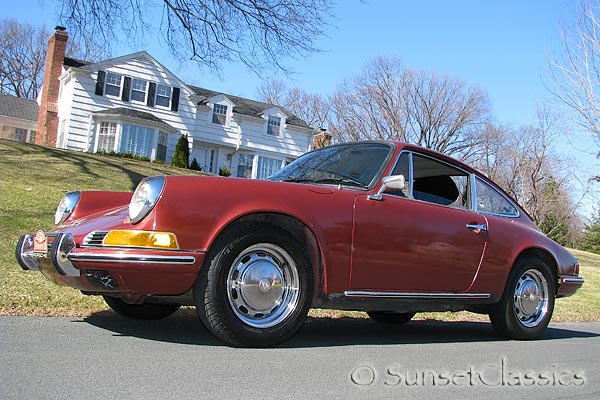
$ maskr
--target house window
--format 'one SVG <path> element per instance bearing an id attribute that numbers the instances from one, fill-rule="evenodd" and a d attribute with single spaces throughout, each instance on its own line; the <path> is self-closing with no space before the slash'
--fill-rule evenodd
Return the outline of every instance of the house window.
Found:
<path id="1" fill-rule="evenodd" d="M 254 155 L 246 155 L 242 154 L 239 158 L 237 170 L 237 177 L 248 178 L 252 178 L 252 170 L 254 158 Z"/>
<path id="2" fill-rule="evenodd" d="M 156 100 L 156 105 L 162 106 L 165 107 L 169 107 L 170 100 L 171 96 L 171 87 L 163 85 L 157 85 Z"/>
<path id="3" fill-rule="evenodd" d="M 225 125 L 226 123 L 227 107 L 228 106 L 219 104 L 215 104 L 213 109 L 213 113 L 212 122 L 216 124 Z"/>
<path id="4" fill-rule="evenodd" d="M 108 71 L 106 78 L 106 82 L 105 93 L 108 95 L 117 96 L 117 98 L 120 94 L 121 83 L 122 79 L 121 75 L 109 72 Z"/>
<path id="5" fill-rule="evenodd" d="M 153 147 L 154 129 L 145 127 L 127 124 L 123 124 L 122 134 L 119 153 L 130 154 L 141 157 L 151 158 L 152 149 Z"/>
<path id="6" fill-rule="evenodd" d="M 15 140 L 19 141 L 20 142 L 25 142 L 26 138 L 27 130 L 22 128 L 15 128 Z"/>
<path id="7" fill-rule="evenodd" d="M 259 156 L 257 164 L 257 174 L 256 179 L 264 179 L 269 177 L 282 168 L 282 160 L 275 159 Z"/>
<path id="8" fill-rule="evenodd" d="M 267 128 L 267 134 L 275 136 L 279 136 L 280 132 L 281 122 L 281 117 L 270 116 L 268 117 Z"/>
<path id="9" fill-rule="evenodd" d="M 147 82 L 144 80 L 136 79 L 132 79 L 131 88 L 131 100 L 142 102 L 146 102 L 146 90 Z"/>
<path id="10" fill-rule="evenodd" d="M 165 162 L 166 160 L 166 156 L 168 140 L 168 135 L 167 133 L 163 131 L 159 131 L 157 147 L 156 160 L 159 160 Z"/>
<path id="11" fill-rule="evenodd" d="M 98 144 L 97 151 L 101 151 L 110 152 L 115 150 L 115 143 L 117 128 L 117 124 L 113 122 L 101 122 L 99 129 Z"/>
<path id="12" fill-rule="evenodd" d="M 36 134 L 36 130 L 31 130 L 29 135 L 28 142 L 31 143 L 35 143 Z"/>

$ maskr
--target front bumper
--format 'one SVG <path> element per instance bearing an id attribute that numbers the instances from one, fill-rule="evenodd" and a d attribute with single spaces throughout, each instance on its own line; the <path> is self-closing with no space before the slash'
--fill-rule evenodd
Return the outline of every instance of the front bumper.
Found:
<path id="1" fill-rule="evenodd" d="M 19 239 L 16 250 L 16 258 L 22 269 L 32 271 L 41 271 L 45 277 L 59 285 L 72 287 L 89 292 L 118 292 L 122 293 L 175 295 L 183 293 L 190 289 L 194 282 L 204 258 L 204 253 L 193 251 L 120 248 L 108 247 L 77 247 L 73 235 L 65 232 L 47 232 L 47 252 L 38 253 L 34 252 L 34 235 L 24 235 Z"/>

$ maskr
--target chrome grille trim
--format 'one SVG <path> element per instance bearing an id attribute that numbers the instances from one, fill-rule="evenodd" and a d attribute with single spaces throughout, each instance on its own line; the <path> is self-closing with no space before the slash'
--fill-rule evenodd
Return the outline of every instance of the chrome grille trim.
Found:
<path id="1" fill-rule="evenodd" d="M 103 240 L 108 233 L 110 231 L 100 230 L 96 230 L 98 231 L 93 231 L 86 235 L 82 242 L 82 247 L 102 247 L 103 245 Z"/>

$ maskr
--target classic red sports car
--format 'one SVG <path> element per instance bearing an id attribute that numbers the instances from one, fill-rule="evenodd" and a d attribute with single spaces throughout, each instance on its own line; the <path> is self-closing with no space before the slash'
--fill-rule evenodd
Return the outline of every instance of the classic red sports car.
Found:
<path id="1" fill-rule="evenodd" d="M 398 142 L 359 142 L 330 146 L 307 153 L 265 181 L 205 176 L 156 176 L 145 178 L 134 192 L 81 191 L 67 193 L 56 210 L 54 231 L 22 236 L 15 252 L 22 269 L 42 272 L 48 279 L 92 295 L 102 295 L 113 311 L 130 318 L 153 319 L 169 316 L 182 305 L 195 305 L 199 317 L 210 332 L 230 344 L 240 346 L 271 346 L 291 338 L 300 328 L 310 307 L 366 311 L 373 320 L 386 323 L 405 323 L 417 312 L 466 310 L 488 314 L 497 333 L 512 339 L 540 338 L 551 319 L 555 298 L 572 295 L 583 283 L 576 258 L 537 229 L 528 215 L 501 189 L 472 168 L 433 151 Z"/>

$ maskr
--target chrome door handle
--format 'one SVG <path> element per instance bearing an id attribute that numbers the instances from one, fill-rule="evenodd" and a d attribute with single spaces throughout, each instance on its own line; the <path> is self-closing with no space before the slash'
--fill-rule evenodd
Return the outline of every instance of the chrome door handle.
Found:
<path id="1" fill-rule="evenodd" d="M 487 226 L 484 224 L 466 224 L 466 228 L 470 229 L 483 231 L 487 231 Z"/>

